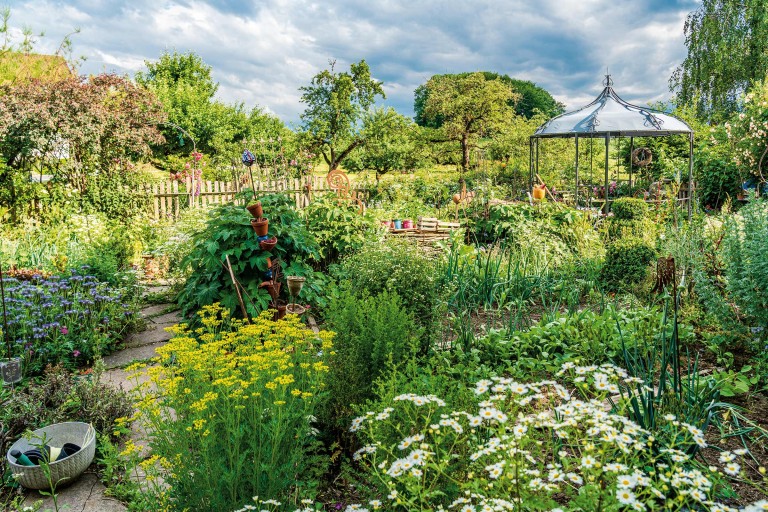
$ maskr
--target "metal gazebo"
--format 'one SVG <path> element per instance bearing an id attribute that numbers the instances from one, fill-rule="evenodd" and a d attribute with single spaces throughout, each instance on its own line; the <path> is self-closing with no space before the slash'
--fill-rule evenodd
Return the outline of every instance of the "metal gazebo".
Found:
<path id="1" fill-rule="evenodd" d="M 688 216 L 692 211 L 693 189 L 693 145 L 694 133 L 690 126 L 678 118 L 657 110 L 633 105 L 620 98 L 612 88 L 613 82 L 609 74 L 605 76 L 603 91 L 593 102 L 577 110 L 554 117 L 538 128 L 530 138 L 530 181 L 528 185 L 533 186 L 534 176 L 539 172 L 539 143 L 542 138 L 574 138 L 576 148 L 575 155 L 575 199 L 578 203 L 580 184 L 579 171 L 579 139 L 584 138 L 589 139 L 602 138 L 605 142 L 605 177 L 604 189 L 605 201 L 603 207 L 604 214 L 608 212 L 609 204 L 609 145 L 612 138 L 630 138 L 630 156 L 634 151 L 634 137 L 657 137 L 688 134 L 689 144 L 688 195 Z M 632 172 L 632 158 L 630 157 L 630 184 Z"/>

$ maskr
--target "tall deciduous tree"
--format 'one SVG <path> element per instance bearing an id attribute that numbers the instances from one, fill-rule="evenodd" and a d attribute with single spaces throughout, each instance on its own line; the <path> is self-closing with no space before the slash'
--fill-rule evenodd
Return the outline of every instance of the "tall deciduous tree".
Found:
<path id="1" fill-rule="evenodd" d="M 460 143 L 462 158 L 462 168 L 466 171 L 469 167 L 471 148 L 475 146 L 479 138 L 491 135 L 502 123 L 511 119 L 516 114 L 510 105 L 520 98 L 510 85 L 498 79 L 487 80 L 482 72 L 463 75 L 440 75 L 432 77 L 423 87 L 427 90 L 426 99 L 423 108 L 424 120 L 428 126 L 440 121 L 438 139 L 454 141 Z"/>
<path id="2" fill-rule="evenodd" d="M 211 155 L 215 161 L 228 162 L 242 150 L 242 141 L 264 140 L 286 135 L 287 129 L 279 119 L 256 108 L 249 110 L 241 103 L 225 104 L 214 99 L 219 86 L 212 77 L 212 68 L 204 62 L 200 56 L 194 53 L 174 53 L 165 52 L 156 62 L 146 62 L 147 71 L 137 73 L 135 78 L 138 83 L 154 92 L 163 105 L 168 118 L 161 128 L 166 139 L 166 144 L 155 150 L 163 156 L 174 154 L 186 154 L 193 149 L 188 137 L 192 137 L 198 150 Z M 254 152 L 260 153 L 264 148 L 251 146 Z"/>
<path id="3" fill-rule="evenodd" d="M 695 11 L 689 14 L 684 27 L 688 54 L 683 63 L 675 71 L 670 79 L 670 88 L 677 91 L 678 100 L 684 103 L 696 103 L 699 114 L 711 119 L 721 120 L 737 109 L 739 97 L 756 81 L 764 79 L 768 70 L 768 7 L 765 0 L 703 0 L 702 5 Z"/>
<path id="4" fill-rule="evenodd" d="M 199 149 L 210 152 L 210 140 L 214 135 L 210 114 L 213 98 L 218 88 L 211 75 L 212 68 L 203 61 L 201 57 L 192 52 L 182 54 L 175 51 L 171 53 L 165 51 L 156 62 L 145 61 L 147 72 L 138 72 L 135 76 L 136 82 L 154 93 L 163 105 L 167 115 L 168 124 L 161 126 L 167 142 L 164 149 L 165 153 L 188 152 L 192 149 L 185 139 L 189 136 L 193 137 Z M 181 126 L 181 131 L 173 125 Z"/>
<path id="5" fill-rule="evenodd" d="M 303 92 L 301 100 L 307 107 L 301 117 L 308 145 L 323 157 L 331 170 L 337 169 L 340 163 L 356 148 L 365 142 L 365 138 L 362 129 L 364 115 L 373 105 L 377 96 L 385 97 L 381 82 L 375 80 L 371 76 L 369 67 L 365 60 L 351 64 L 349 72 L 336 72 L 335 61 L 330 62 L 330 68 L 318 73 L 312 80 L 310 85 L 299 89 Z"/>
<path id="6" fill-rule="evenodd" d="M 371 169 L 375 171 L 377 182 L 384 173 L 396 170 L 413 170 L 422 163 L 418 141 L 417 132 L 419 128 L 413 121 L 390 108 L 375 108 L 365 118 L 362 132 L 365 139 L 365 143 L 361 151 L 353 153 L 347 160 L 345 167 L 351 170 Z"/>
<path id="7" fill-rule="evenodd" d="M 512 78 L 505 74 L 501 75 L 493 72 L 483 71 L 482 73 L 488 81 L 498 79 L 511 86 L 514 91 L 519 94 L 519 99 L 510 102 L 510 106 L 514 109 L 516 114 L 529 119 L 538 113 L 551 117 L 564 113 L 564 105 L 554 99 L 548 91 L 532 82 Z M 421 126 L 426 126 L 437 129 L 441 124 L 440 118 L 427 122 L 424 116 L 424 108 L 429 92 L 425 85 L 416 88 L 414 102 L 415 121 Z M 443 76 L 452 76 L 463 77 L 470 73 L 462 73 L 455 75 L 439 75 Z"/>

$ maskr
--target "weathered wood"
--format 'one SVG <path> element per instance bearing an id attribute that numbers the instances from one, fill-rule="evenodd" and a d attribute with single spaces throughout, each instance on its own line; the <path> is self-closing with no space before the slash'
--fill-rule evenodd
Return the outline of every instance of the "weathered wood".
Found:
<path id="1" fill-rule="evenodd" d="M 155 219 L 168 218 L 178 219 L 183 209 L 204 208 L 232 201 L 237 193 L 242 190 L 243 184 L 239 180 L 229 181 L 209 181 L 187 177 L 183 182 L 175 181 L 160 182 L 142 187 L 139 193 L 150 196 L 150 211 Z M 305 208 L 318 195 L 332 193 L 323 177 L 313 176 L 305 176 L 300 178 L 287 178 L 281 179 L 265 178 L 257 179 L 253 184 L 256 190 L 256 196 L 272 193 L 283 193 L 292 198 L 297 208 Z M 367 190 L 355 189 L 352 192 L 354 196 L 365 202 L 369 196 Z"/>

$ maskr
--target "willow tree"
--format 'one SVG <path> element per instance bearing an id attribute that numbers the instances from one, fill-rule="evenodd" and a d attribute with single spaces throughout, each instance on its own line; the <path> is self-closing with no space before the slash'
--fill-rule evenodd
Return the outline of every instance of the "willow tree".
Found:
<path id="1" fill-rule="evenodd" d="M 704 0 L 699 8 L 688 15 L 684 28 L 688 53 L 683 63 L 675 71 L 670 79 L 670 88 L 676 91 L 680 102 L 695 105 L 699 114 L 709 119 L 722 120 L 737 109 L 740 96 L 754 83 L 765 78 L 768 71 L 768 50 L 765 43 L 768 39 L 768 9 L 765 0 Z"/>
<path id="2" fill-rule="evenodd" d="M 506 83 L 499 79 L 488 80 L 482 72 L 459 75 L 434 75 L 423 87 L 428 91 L 423 107 L 423 117 L 426 124 L 439 124 L 436 140 L 451 141 L 460 143 L 462 157 L 461 161 L 462 169 L 466 171 L 469 167 L 471 149 L 476 146 L 479 139 L 493 135 L 503 123 L 513 118 L 515 114 L 512 106 L 519 97 L 510 84 Z"/>

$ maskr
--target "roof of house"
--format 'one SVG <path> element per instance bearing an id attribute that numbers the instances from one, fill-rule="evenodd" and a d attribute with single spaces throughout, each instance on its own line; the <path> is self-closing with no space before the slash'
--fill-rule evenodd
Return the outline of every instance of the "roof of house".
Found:
<path id="1" fill-rule="evenodd" d="M 5 51 L 0 53 L 0 85 L 8 84 L 26 80 L 37 79 L 56 81 L 73 76 L 73 72 L 63 57 L 58 55 L 46 55 Z"/>

